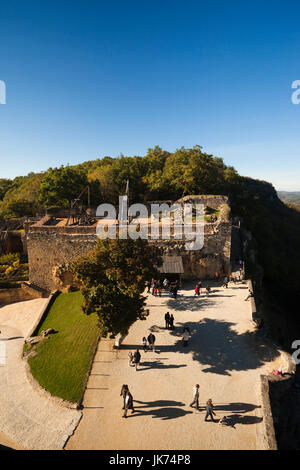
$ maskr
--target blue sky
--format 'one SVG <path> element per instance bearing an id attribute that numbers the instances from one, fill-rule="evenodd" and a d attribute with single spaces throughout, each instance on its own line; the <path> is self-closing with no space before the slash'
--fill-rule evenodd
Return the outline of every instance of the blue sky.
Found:
<path id="1" fill-rule="evenodd" d="M 6 105 L 0 105 L 0 177 L 11 177 L 64 164 L 73 164 L 107 155 L 144 155 L 149 147 L 158 145 L 170 151 L 182 146 L 190 147 L 198 143 L 207 151 L 224 158 L 225 163 L 232 165 L 242 174 L 272 182 L 278 190 L 300 190 L 300 105 L 291 104 L 292 82 L 300 78 L 300 1 L 188 1 L 165 0 L 115 1 L 85 0 L 20 1 L 0 2 L 0 80 L 5 81 L 7 89 Z"/>

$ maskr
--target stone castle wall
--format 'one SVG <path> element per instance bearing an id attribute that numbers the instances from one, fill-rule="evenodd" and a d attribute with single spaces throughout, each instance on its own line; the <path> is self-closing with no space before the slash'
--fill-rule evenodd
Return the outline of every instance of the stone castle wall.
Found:
<path id="1" fill-rule="evenodd" d="M 54 275 L 54 271 L 56 267 L 69 262 L 77 257 L 86 253 L 95 247 L 96 241 L 95 227 L 92 233 L 85 233 L 85 229 L 78 233 L 74 233 L 63 230 L 58 230 L 53 227 L 45 231 L 46 227 L 39 227 L 38 231 L 36 226 L 29 229 L 27 240 L 29 268 L 29 278 L 32 283 L 49 291 L 55 290 L 58 286 L 57 281 Z M 70 227 L 59 227 L 63 229 L 70 229 Z M 77 227 L 80 228 L 91 228 L 89 227 Z"/>
<path id="2" fill-rule="evenodd" d="M 58 280 L 56 268 L 64 264 L 68 264 L 73 259 L 88 252 L 94 248 L 97 239 L 95 226 L 58 226 L 44 225 L 45 221 L 42 220 L 28 228 L 27 242 L 29 265 L 29 276 L 30 282 L 49 291 L 62 288 L 62 278 Z M 201 279 L 214 278 L 216 273 L 222 276 L 230 273 L 231 229 L 230 211 L 227 196 L 200 196 L 190 197 L 186 196 L 183 202 L 203 203 L 207 206 L 220 209 L 220 214 L 216 223 L 205 223 L 204 247 L 197 251 L 187 251 L 183 241 L 172 240 L 164 241 L 150 240 L 151 243 L 156 243 L 162 247 L 165 255 L 178 255 L 182 257 L 184 272 L 183 279 Z M 66 275 L 63 284 L 71 284 L 72 280 Z"/>
<path id="3" fill-rule="evenodd" d="M 231 252 L 231 231 L 232 229 L 231 222 L 228 217 L 228 205 L 221 213 L 217 223 L 205 225 L 204 242 L 204 247 L 200 250 L 189 251 L 185 249 L 185 242 L 172 240 L 158 242 L 153 240 L 152 243 L 156 243 L 162 247 L 165 254 L 169 256 L 181 256 L 184 269 L 184 273 L 181 279 L 192 279 L 196 278 L 200 280 L 215 278 L 216 272 L 220 276 L 224 276 L 229 274 L 231 270 L 230 256 Z"/>

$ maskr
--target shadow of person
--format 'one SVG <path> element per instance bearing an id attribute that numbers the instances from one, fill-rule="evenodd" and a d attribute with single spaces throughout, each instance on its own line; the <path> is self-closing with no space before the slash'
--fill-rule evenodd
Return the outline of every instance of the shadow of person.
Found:
<path id="1" fill-rule="evenodd" d="M 234 428 L 235 430 L 235 426 L 236 424 L 249 425 L 257 424 L 261 422 L 262 422 L 263 418 L 262 417 L 252 416 L 247 416 L 238 414 L 234 414 L 232 415 L 226 416 L 226 425 L 227 425 Z"/>
<path id="2" fill-rule="evenodd" d="M 185 404 L 181 402 L 172 401 L 168 400 L 159 400 L 151 402 L 145 402 L 134 400 L 134 403 L 140 403 L 145 406 L 134 406 L 135 412 L 127 417 L 149 416 L 160 419 L 165 420 L 176 419 L 184 416 L 188 414 L 192 414 L 192 411 L 187 411 L 178 407 L 185 406 Z M 155 408 L 148 410 L 143 408 Z"/>
<path id="3" fill-rule="evenodd" d="M 16 337 L 1 338 L 2 341 L 9 341 L 18 339 L 22 339 L 25 337 L 21 336 L 14 336 Z"/>
<path id="4" fill-rule="evenodd" d="M 150 416 L 153 418 L 158 418 L 163 420 L 167 420 L 179 418 L 192 413 L 191 411 L 186 411 L 182 409 L 178 408 L 170 408 L 167 407 L 163 408 L 159 408 L 152 410 L 146 411 L 142 411 L 142 410 L 132 414 L 127 417 Z"/>
<path id="5" fill-rule="evenodd" d="M 145 406 L 137 406 L 134 408 L 139 408 L 158 407 L 163 407 L 169 406 L 167 407 L 174 406 L 185 406 L 185 403 L 181 402 L 174 401 L 170 400 L 158 400 L 151 402 L 146 402 L 138 400 L 134 400 L 133 399 L 134 403 L 139 403 Z"/>
<path id="6" fill-rule="evenodd" d="M 224 412 L 228 411 L 232 413 L 238 413 L 236 414 L 246 413 L 254 410 L 258 408 L 261 408 L 261 405 L 257 405 L 248 403 L 236 402 L 237 403 L 221 404 L 214 404 L 214 410 L 217 411 L 224 411 Z"/>
<path id="7" fill-rule="evenodd" d="M 138 370 L 140 371 L 152 369 L 174 369 L 188 366 L 186 364 L 182 364 L 178 365 L 174 364 L 167 365 L 169 364 L 165 364 L 159 361 L 147 361 L 149 362 L 143 361 L 140 365 L 140 366 Z"/>

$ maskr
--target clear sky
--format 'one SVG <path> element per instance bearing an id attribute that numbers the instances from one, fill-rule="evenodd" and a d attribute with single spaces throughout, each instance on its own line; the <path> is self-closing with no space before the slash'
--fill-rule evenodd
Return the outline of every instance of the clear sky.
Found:
<path id="1" fill-rule="evenodd" d="M 276 0 L 203 1 L 149 0 L 108 1 L 92 0 L 11 0 L 0 4 L 0 79 L 6 82 L 6 104 L 0 104 L 0 177 L 12 177 L 62 164 L 73 164 L 107 155 L 144 155 L 149 147 L 158 145 L 170 151 L 182 146 L 190 147 L 198 143 L 207 151 L 224 158 L 225 163 L 234 166 L 241 174 L 271 181 L 278 190 L 300 190 L 300 105 L 291 104 L 292 82 L 300 79 L 300 2 Z"/>

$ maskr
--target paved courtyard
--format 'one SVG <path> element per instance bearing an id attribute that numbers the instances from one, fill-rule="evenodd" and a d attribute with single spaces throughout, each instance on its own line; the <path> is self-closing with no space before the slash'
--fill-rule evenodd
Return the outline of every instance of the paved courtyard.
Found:
<path id="1" fill-rule="evenodd" d="M 260 431 L 262 418 L 258 391 L 259 375 L 270 371 L 280 364 L 280 355 L 275 349 L 257 339 L 251 319 L 249 303 L 244 301 L 248 291 L 245 284 L 229 285 L 229 289 L 213 287 L 209 298 L 202 294 L 200 298 L 195 298 L 192 284 L 184 286 L 176 300 L 165 294 L 160 298 L 148 294 L 148 306 L 150 313 L 146 320 L 139 320 L 133 325 L 119 350 L 113 350 L 111 340 L 100 340 L 84 399 L 83 417 L 78 427 L 67 443 L 66 449 L 179 449 L 256 449 L 256 433 Z M 142 352 L 141 366 L 137 371 L 128 365 L 128 353 L 141 346 L 142 336 L 147 336 L 151 330 L 156 336 L 156 352 Z M 217 420 L 225 415 L 230 417 L 230 426 L 222 427 L 210 422 L 204 422 L 204 405 L 208 398 L 213 398 Z M 127 419 L 122 418 L 122 400 L 120 390 L 123 383 L 128 384 L 134 399 L 135 414 L 129 413 Z M 192 388 L 196 383 L 200 383 L 200 413 L 189 407 L 192 397 Z M 187 347 L 182 347 L 181 336 L 184 323 L 190 327 L 192 337 Z M 172 331 L 164 329 L 164 314 L 168 311 L 175 316 L 175 327 Z"/>

